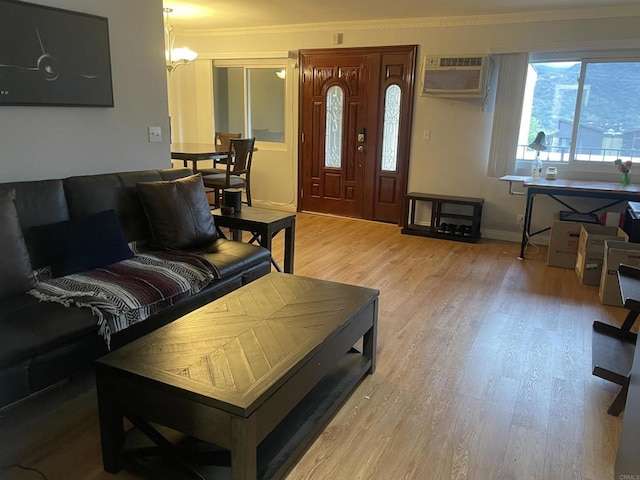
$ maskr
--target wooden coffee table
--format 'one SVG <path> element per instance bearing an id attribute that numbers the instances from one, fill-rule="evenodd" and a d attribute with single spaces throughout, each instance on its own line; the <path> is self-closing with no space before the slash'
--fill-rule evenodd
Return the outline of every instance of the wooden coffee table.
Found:
<path id="1" fill-rule="evenodd" d="M 319 434 L 364 376 L 375 371 L 378 290 L 273 272 L 99 359 L 96 364 L 97 386 L 104 467 L 109 473 L 139 465 L 138 459 L 161 452 L 168 467 L 188 472 L 184 477 L 169 475 L 165 478 L 208 478 L 206 467 L 190 467 L 190 459 L 180 454 L 158 430 L 160 425 L 220 448 L 230 456 L 230 466 L 222 476 L 233 480 L 282 478 Z M 122 418 L 128 419 L 154 441 L 158 448 L 129 449 Z M 361 350 L 353 347 L 362 339 Z"/>

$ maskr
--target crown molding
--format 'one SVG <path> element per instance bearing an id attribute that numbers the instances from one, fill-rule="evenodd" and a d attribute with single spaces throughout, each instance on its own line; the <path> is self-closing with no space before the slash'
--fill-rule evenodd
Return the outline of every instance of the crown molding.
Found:
<path id="1" fill-rule="evenodd" d="M 297 58 L 297 53 L 292 51 L 278 51 L 276 52 L 217 52 L 199 53 L 198 59 L 208 59 L 225 60 L 244 59 L 242 60 L 251 59 L 293 59 Z"/>
<path id="2" fill-rule="evenodd" d="M 640 5 L 629 7 L 618 7 L 554 10 L 507 14 L 465 16 L 408 18 L 362 21 L 332 22 L 252 27 L 204 29 L 186 29 L 181 32 L 181 36 L 186 37 L 219 36 L 258 34 L 269 34 L 298 33 L 340 30 L 344 31 L 365 30 L 405 29 L 479 26 L 559 21 L 616 18 L 640 17 Z"/>

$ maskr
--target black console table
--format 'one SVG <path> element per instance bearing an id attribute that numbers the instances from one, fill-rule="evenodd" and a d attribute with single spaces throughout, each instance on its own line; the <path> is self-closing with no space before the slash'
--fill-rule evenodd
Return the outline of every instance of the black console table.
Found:
<path id="1" fill-rule="evenodd" d="M 476 242 L 480 237 L 480 226 L 484 199 L 412 192 L 405 196 L 404 205 L 404 222 L 402 233 L 407 234 L 449 239 L 467 242 Z M 416 208 L 417 202 L 431 202 L 431 221 L 429 226 L 415 224 Z M 442 231 L 441 225 L 444 218 L 462 221 L 462 225 L 469 227 L 465 233 Z M 456 205 L 465 207 L 469 212 L 463 213 L 447 211 L 447 206 Z"/>

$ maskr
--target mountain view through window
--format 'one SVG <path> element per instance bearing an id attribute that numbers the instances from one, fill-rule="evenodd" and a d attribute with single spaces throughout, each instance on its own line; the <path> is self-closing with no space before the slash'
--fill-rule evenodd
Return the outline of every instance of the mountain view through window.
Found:
<path id="1" fill-rule="evenodd" d="M 527 147 L 541 130 L 546 133 L 546 160 L 565 162 L 572 160 L 605 162 L 617 159 L 640 161 L 640 67 L 640 62 L 583 62 L 568 62 L 546 62 L 530 63 L 518 147 L 518 159 L 534 159 L 536 152 Z M 570 149 L 575 144 L 575 150 Z"/>

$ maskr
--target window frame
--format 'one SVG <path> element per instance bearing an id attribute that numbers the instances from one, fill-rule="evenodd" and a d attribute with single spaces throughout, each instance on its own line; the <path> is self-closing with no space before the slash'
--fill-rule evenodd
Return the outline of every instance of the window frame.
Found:
<path id="1" fill-rule="evenodd" d="M 282 142 L 258 140 L 256 138 L 255 146 L 260 149 L 275 150 L 285 150 L 287 145 L 293 140 L 290 139 L 291 111 L 292 108 L 290 90 L 292 83 L 291 78 L 294 70 L 287 58 L 249 59 L 211 59 L 211 67 L 212 77 L 214 69 L 219 67 L 226 68 L 243 68 L 243 112 L 244 122 L 242 136 L 248 135 L 250 120 L 250 104 L 248 78 L 248 70 L 259 68 L 281 70 L 285 70 L 286 74 L 283 80 L 284 84 L 284 103 L 283 107 L 284 111 L 283 138 Z M 216 86 L 212 84 L 212 120 L 214 131 L 218 130 L 215 124 L 215 96 L 213 92 Z"/>
<path id="2" fill-rule="evenodd" d="M 557 167 L 559 174 L 575 174 L 588 176 L 592 174 L 600 175 L 607 173 L 615 172 L 610 163 L 605 161 L 601 162 L 579 160 L 575 160 L 575 139 L 578 133 L 586 68 L 589 63 L 607 63 L 640 62 L 640 49 L 624 49 L 620 50 L 594 51 L 534 52 L 530 53 L 527 63 L 527 69 L 531 63 L 548 62 L 581 62 L 580 76 L 578 80 L 578 88 L 576 101 L 575 116 L 572 127 L 572 132 L 569 162 L 554 161 L 542 158 L 544 165 Z M 516 175 L 529 176 L 531 172 L 531 166 L 534 160 L 518 159 L 516 150 L 514 157 L 512 168 L 508 169 Z M 525 100 L 526 90 L 523 86 L 519 108 L 522 109 Z M 517 141 L 520 129 L 519 124 L 513 134 Z"/>

